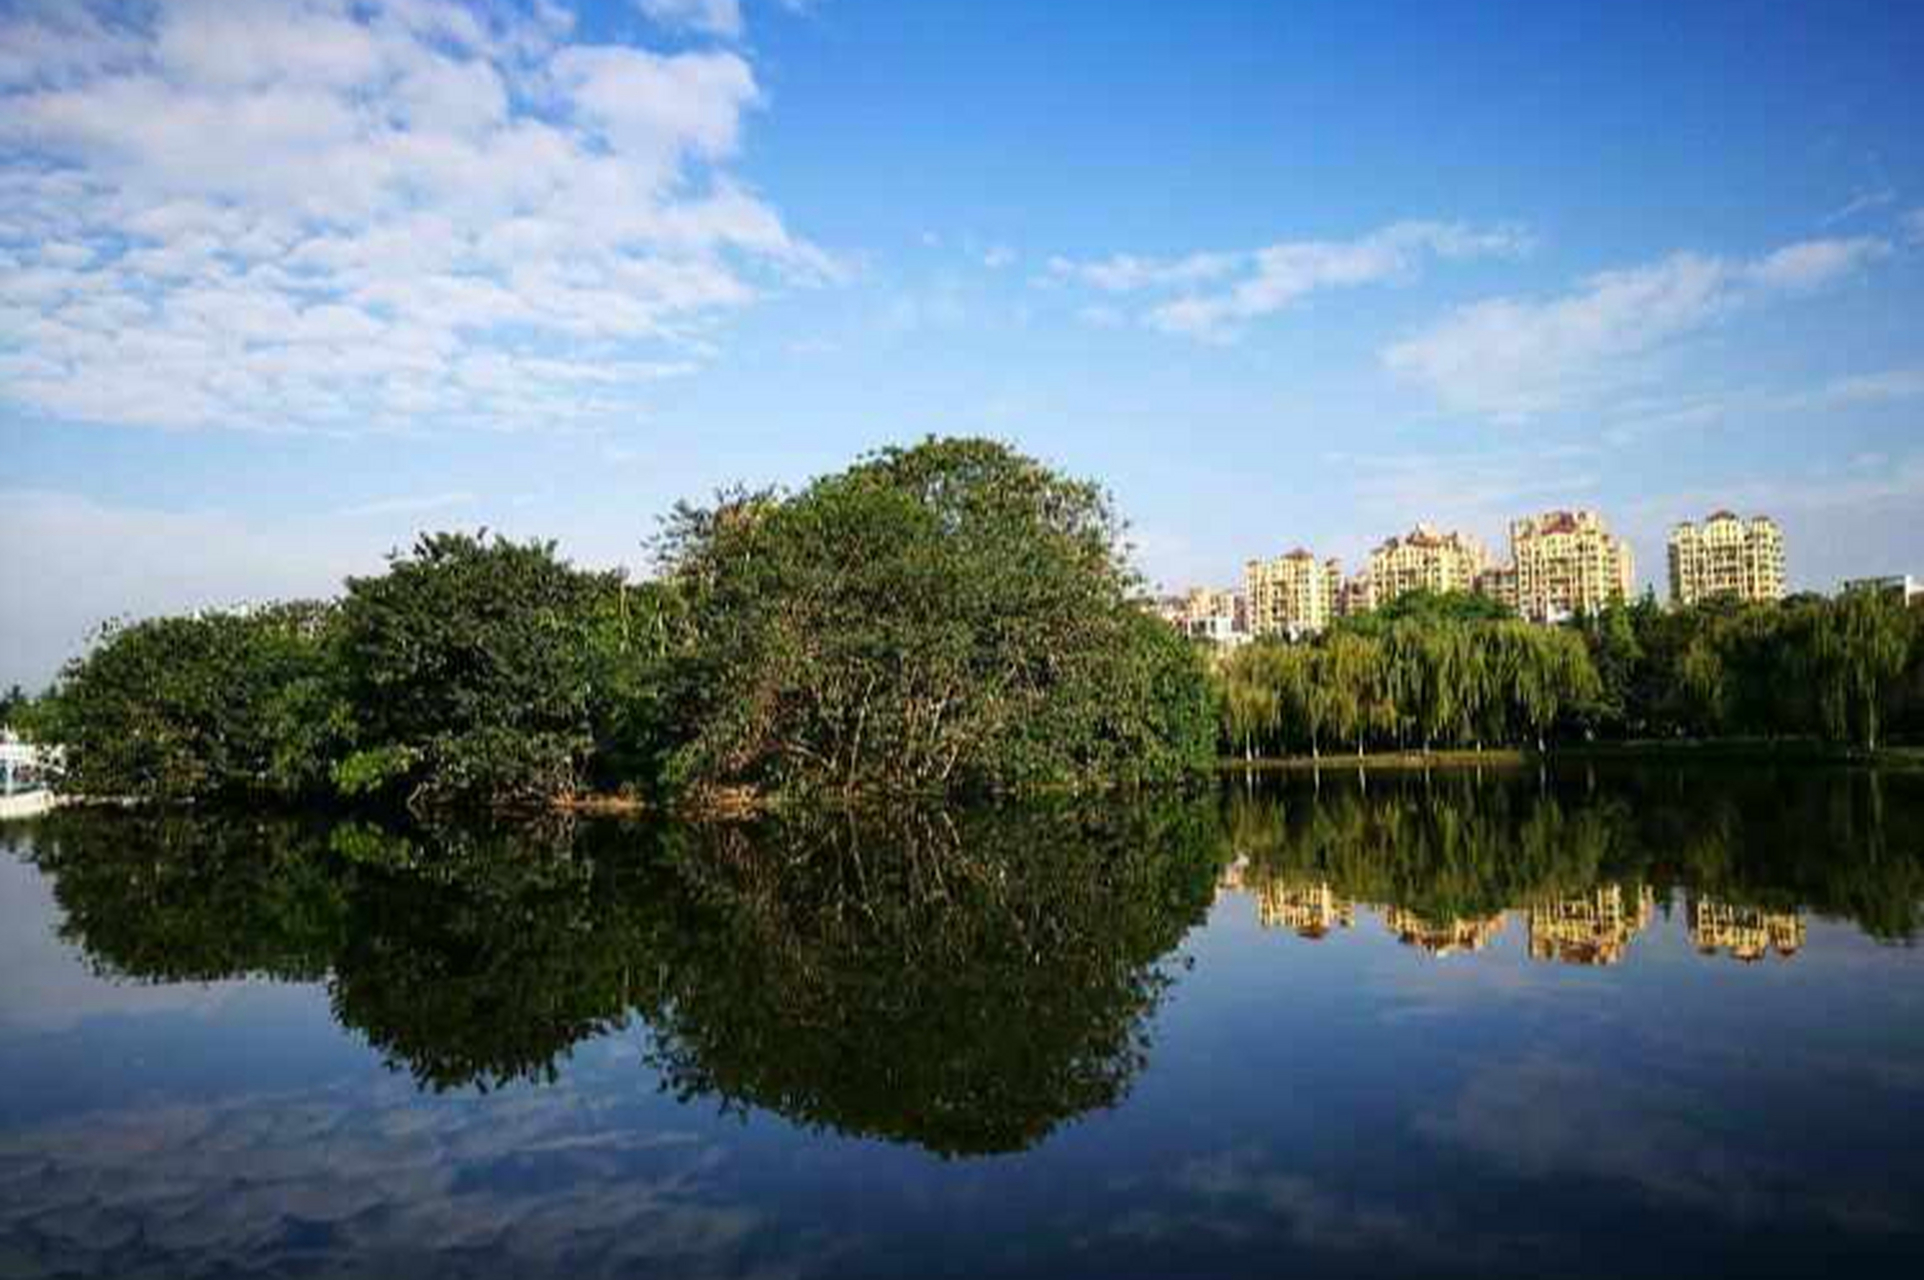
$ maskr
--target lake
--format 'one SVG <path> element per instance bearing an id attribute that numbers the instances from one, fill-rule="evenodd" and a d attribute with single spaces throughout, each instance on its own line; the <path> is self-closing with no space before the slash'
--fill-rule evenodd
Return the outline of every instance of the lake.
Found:
<path id="1" fill-rule="evenodd" d="M 1924 954 L 1924 777 L 1849 771 L 1563 766 L 1551 771 L 1291 775 L 1184 798 L 846 815 L 713 827 L 595 821 L 516 830 L 393 828 L 361 821 L 61 812 L 0 834 L 0 1276 L 404 1276 L 1584 1276 L 1647 1272 L 1802 1276 L 1924 1264 Z"/>

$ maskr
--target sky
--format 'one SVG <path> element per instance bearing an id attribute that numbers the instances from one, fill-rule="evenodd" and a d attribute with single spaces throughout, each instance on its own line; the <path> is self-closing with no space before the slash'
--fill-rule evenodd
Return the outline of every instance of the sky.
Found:
<path id="1" fill-rule="evenodd" d="M 1924 567 L 1924 5 L 1849 3 L 1487 4 L 920 0 L 145 0 L 0 0 L 0 683 L 44 684 L 103 619 L 332 593 L 425 530 L 454 528 L 553 538 L 578 564 L 649 569 L 645 542 L 670 504 L 733 482 L 799 484 L 884 444 L 957 433 L 992 435 L 1112 490 L 1144 575 L 1165 589 L 1238 582 L 1244 560 L 1301 546 L 1359 568 L 1372 545 L 1421 521 L 1474 534 L 1501 556 L 1511 517 L 1559 507 L 1593 507 L 1634 545 L 1639 580 L 1662 584 L 1668 526 L 1725 507 L 1780 520 L 1794 589 Z"/>

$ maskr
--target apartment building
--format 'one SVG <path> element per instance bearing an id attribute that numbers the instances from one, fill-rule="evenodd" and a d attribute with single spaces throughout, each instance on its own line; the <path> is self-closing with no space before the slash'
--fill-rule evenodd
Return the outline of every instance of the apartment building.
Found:
<path id="1" fill-rule="evenodd" d="M 1496 602 L 1513 613 L 1518 611 L 1517 575 L 1513 566 L 1491 566 L 1479 573 L 1474 584 L 1474 591 Z"/>
<path id="2" fill-rule="evenodd" d="M 1273 560 L 1250 560 L 1245 567 L 1245 597 L 1249 632 L 1254 635 L 1281 635 L 1293 638 L 1323 632 L 1337 614 L 1337 600 L 1343 581 L 1338 561 L 1319 561 L 1307 551 L 1300 548 Z"/>
<path id="3" fill-rule="evenodd" d="M 1337 617 L 1352 617 L 1368 613 L 1376 607 L 1376 595 L 1373 583 L 1368 572 L 1362 572 L 1338 584 L 1335 609 Z"/>
<path id="4" fill-rule="evenodd" d="M 1427 524 L 1419 524 L 1408 534 L 1388 539 L 1371 552 L 1368 575 L 1374 606 L 1380 607 L 1411 591 L 1471 592 L 1479 575 L 1488 567 L 1488 557 L 1479 543 L 1458 533 L 1442 533 Z"/>
<path id="5" fill-rule="evenodd" d="M 1688 522 L 1680 523 L 1669 533 L 1668 545 L 1670 599 L 1673 606 L 1688 606 L 1717 597 L 1767 603 L 1783 599 L 1786 589 L 1784 540 L 1777 524 L 1765 515 L 1745 520 L 1726 510 L 1709 516 L 1701 526 Z"/>
<path id="6" fill-rule="evenodd" d="M 1554 622 L 1582 613 L 1597 612 L 1611 603 L 1626 602 L 1631 595 L 1634 570 L 1632 553 L 1625 542 L 1608 531 L 1600 516 L 1590 510 L 1556 511 L 1512 521 L 1510 528 L 1517 611 L 1530 621 Z"/>
<path id="7" fill-rule="evenodd" d="M 1190 589 L 1185 595 L 1170 599 L 1163 615 L 1185 635 L 1195 639 L 1203 639 L 1220 646 L 1232 646 L 1248 639 L 1248 623 L 1245 596 L 1233 590 L 1200 587 Z"/>
<path id="8" fill-rule="evenodd" d="M 1887 594 L 1908 605 L 1924 597 L 1924 585 L 1910 574 L 1869 577 L 1843 580 L 1840 587 L 1841 593 L 1872 592 Z"/>

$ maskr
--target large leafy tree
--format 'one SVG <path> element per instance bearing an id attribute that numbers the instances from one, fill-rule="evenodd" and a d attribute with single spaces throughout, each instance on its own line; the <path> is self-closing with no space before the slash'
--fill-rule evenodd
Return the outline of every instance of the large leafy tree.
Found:
<path id="1" fill-rule="evenodd" d="M 341 608 L 341 645 L 346 687 L 361 719 L 360 748 L 335 770 L 342 789 L 350 793 L 388 791 L 418 802 L 475 802 L 498 806 L 539 803 L 576 790 L 594 744 L 596 685 L 611 606 L 624 589 L 617 575 L 581 572 L 557 556 L 553 544 L 446 533 L 425 536 L 377 577 L 350 578 Z"/>
<path id="2" fill-rule="evenodd" d="M 666 576 L 684 610 L 669 702 L 684 739 L 670 766 L 673 780 L 698 787 L 731 784 L 847 793 L 997 789 L 1171 777 L 1207 763 L 1213 736 L 1210 695 L 1199 657 L 1131 602 L 1135 583 L 1122 560 L 1119 524 L 1102 492 L 989 440 L 944 439 L 880 453 L 791 495 L 734 493 L 707 508 L 679 507 L 659 544 Z"/>
<path id="3" fill-rule="evenodd" d="M 80 794 L 166 801 L 202 801 L 221 797 L 311 795 L 327 786 L 327 762 L 352 725 L 328 656 L 337 618 L 330 605 L 292 603 L 256 609 L 160 618 L 103 627 L 94 649 L 67 666 L 55 690 L 34 715 L 34 735 L 65 750 L 64 787 Z"/>

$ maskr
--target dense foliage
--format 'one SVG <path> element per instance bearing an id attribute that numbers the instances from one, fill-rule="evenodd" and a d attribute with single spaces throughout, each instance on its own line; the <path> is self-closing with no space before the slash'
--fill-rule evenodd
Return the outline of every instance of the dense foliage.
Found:
<path id="1" fill-rule="evenodd" d="M 1723 603 L 1666 611 L 1647 599 L 1553 629 L 1528 625 L 1468 597 L 1417 596 L 1339 625 L 1311 643 L 1260 640 L 1230 655 L 1218 668 L 1221 737 L 1235 755 L 1318 754 L 1332 747 L 1391 750 L 1547 744 L 1552 738 L 1589 740 L 1791 738 L 1874 751 L 1895 732 L 1924 729 L 1924 612 L 1881 593 L 1852 593 L 1834 600 L 1807 596 L 1770 606 Z"/>
<path id="2" fill-rule="evenodd" d="M 1589 717 L 1604 735 L 1633 738 L 1758 736 L 1811 738 L 1874 750 L 1896 729 L 1924 730 L 1924 610 L 1882 592 L 1852 592 L 1834 600 L 1804 595 L 1774 606 L 1719 603 L 1665 612 L 1649 600 L 1577 622 L 1601 679 L 1601 694 Z"/>
<path id="3" fill-rule="evenodd" d="M 1360 753 L 1371 747 L 1394 749 L 1541 743 L 1570 711 L 1593 702 L 1600 692 L 1595 668 L 1581 639 L 1572 632 L 1533 626 L 1517 620 L 1416 616 L 1369 618 L 1360 626 L 1344 625 L 1308 644 L 1264 640 L 1244 647 L 1226 660 L 1221 671 L 1223 732 L 1232 749 L 1246 756 L 1300 752 L 1318 754 L 1339 744 Z"/>
<path id="4" fill-rule="evenodd" d="M 1924 728 L 1924 612 L 1880 593 L 1664 611 L 1648 600 L 1551 629 L 1526 624 L 1479 596 L 1411 594 L 1304 643 L 1259 640 L 1215 664 L 1143 609 L 1107 495 L 989 440 L 936 439 L 876 453 L 791 493 L 728 491 L 706 506 L 678 505 L 655 543 L 660 575 L 643 584 L 570 566 L 550 544 L 452 533 L 425 535 L 377 574 L 348 580 L 342 598 L 111 624 L 43 699 L 8 693 L 5 714 L 39 741 L 64 748 L 68 791 L 175 803 L 262 798 L 535 809 L 588 791 L 731 802 L 739 795 L 862 798 L 1083 788 L 1173 781 L 1208 769 L 1216 755 L 1257 756 L 1677 738 L 1770 737 L 1870 750 Z"/>
<path id="5" fill-rule="evenodd" d="M 873 794 L 1070 787 L 1167 780 L 1210 766 L 1214 734 L 1210 686 L 1198 655 L 1132 604 L 1135 585 L 1121 558 L 1119 525 L 1102 493 L 989 441 L 937 440 L 883 452 L 790 496 L 731 494 L 710 508 L 678 507 L 659 542 L 662 577 L 640 586 L 570 566 L 551 544 L 456 534 L 426 535 L 377 575 L 349 580 L 340 601 L 156 619 L 107 629 L 91 652 L 70 665 L 33 726 L 39 738 L 66 748 L 71 791 L 157 800 L 372 798 L 423 806 L 532 807 L 593 790 Z"/>
<path id="6" fill-rule="evenodd" d="M 705 786 L 736 784 L 841 791 L 954 791 L 1172 778 L 1208 764 L 1212 750 L 1207 684 L 1196 655 L 1130 601 L 1134 584 L 1119 555 L 1119 527 L 1102 493 L 987 440 L 933 440 L 908 450 L 889 449 L 784 499 L 768 494 L 728 494 L 712 508 L 678 508 L 662 540 L 663 568 L 686 609 L 672 697 L 684 739 L 671 764 L 674 782 Z"/>
<path id="7" fill-rule="evenodd" d="M 90 655 L 69 667 L 55 695 L 36 706 L 31 727 L 36 736 L 66 748 L 64 786 L 79 793 L 177 801 L 216 795 L 308 795 L 327 783 L 326 767 L 347 728 L 335 690 L 335 668 L 330 655 L 338 615 L 330 605 L 299 603 L 233 613 L 215 613 L 106 625 Z"/>
<path id="8" fill-rule="evenodd" d="M 552 544 L 483 541 L 466 535 L 442 534 L 422 538 L 411 555 L 395 557 L 380 576 L 350 579 L 340 609 L 340 664 L 344 691 L 357 719 L 356 749 L 334 770 L 338 783 L 349 792 L 391 787 L 423 800 L 486 798 L 497 803 L 534 803 L 577 791 L 596 743 L 596 710 L 605 700 L 595 677 L 608 674 L 610 644 L 619 651 L 618 622 L 626 591 L 619 575 L 582 573 L 557 557 Z"/>

